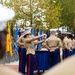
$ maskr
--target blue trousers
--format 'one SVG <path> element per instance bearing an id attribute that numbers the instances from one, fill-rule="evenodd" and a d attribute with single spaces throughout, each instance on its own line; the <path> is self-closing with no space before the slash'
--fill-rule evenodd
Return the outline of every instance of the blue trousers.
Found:
<path id="1" fill-rule="evenodd" d="M 71 52 L 69 50 L 65 49 L 63 51 L 63 59 L 68 58 L 71 54 Z"/>
<path id="2" fill-rule="evenodd" d="M 59 63 L 60 61 L 60 50 L 58 49 L 53 52 L 49 52 L 49 56 L 48 54 L 49 58 L 48 61 L 49 59 L 49 64 L 50 68 Z"/>
<path id="3" fill-rule="evenodd" d="M 72 50 L 71 52 L 70 50 L 70 55 L 68 56 L 72 56 L 74 54 L 74 50 Z"/>
<path id="4" fill-rule="evenodd" d="M 26 48 L 19 48 L 19 52 L 18 50 L 19 56 L 19 72 L 20 72 L 24 75 L 25 75 L 25 69 L 27 60 L 26 53 Z"/>
<path id="5" fill-rule="evenodd" d="M 73 51 L 73 56 L 75 53 L 75 48 L 71 51 Z"/>
<path id="6" fill-rule="evenodd" d="M 27 57 L 27 75 L 33 75 L 34 73 L 34 55 L 30 54 L 28 54 Z"/>

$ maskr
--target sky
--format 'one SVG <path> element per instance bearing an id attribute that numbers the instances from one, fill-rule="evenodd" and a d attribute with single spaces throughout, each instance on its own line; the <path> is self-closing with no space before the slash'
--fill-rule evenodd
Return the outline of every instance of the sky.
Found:
<path id="1" fill-rule="evenodd" d="M 9 2 L 11 0 L 0 0 L 1 1 L 5 2 L 5 1 Z"/>

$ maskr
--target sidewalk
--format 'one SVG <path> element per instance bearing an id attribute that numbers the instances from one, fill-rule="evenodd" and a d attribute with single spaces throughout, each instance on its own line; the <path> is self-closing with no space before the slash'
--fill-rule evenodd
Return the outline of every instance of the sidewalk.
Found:
<path id="1" fill-rule="evenodd" d="M 4 64 L 4 66 L 8 67 L 18 72 L 18 65 L 19 61 L 15 61 L 13 62 Z"/>
<path id="2" fill-rule="evenodd" d="M 18 67 L 19 61 L 17 61 L 13 62 L 4 64 L 3 65 L 9 68 L 18 72 Z M 34 75 L 38 75 L 37 71 L 38 70 L 34 71 Z M 38 74 L 40 74 L 43 72 L 39 71 L 42 72 Z"/>
<path id="3" fill-rule="evenodd" d="M 15 61 L 13 62 L 4 64 L 7 65 L 18 65 L 19 61 Z"/>

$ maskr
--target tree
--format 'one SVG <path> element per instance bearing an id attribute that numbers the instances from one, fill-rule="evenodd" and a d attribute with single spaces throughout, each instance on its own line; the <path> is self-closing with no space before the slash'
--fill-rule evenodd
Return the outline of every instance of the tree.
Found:
<path id="1" fill-rule="evenodd" d="M 75 4 L 75 0 L 56 0 L 61 3 L 61 7 L 62 11 L 61 10 L 61 15 L 60 19 L 62 23 L 61 26 L 67 26 L 69 31 L 73 31 L 73 23 L 75 16 L 74 17 L 75 13 L 75 8 L 74 10 Z"/>
<path id="2" fill-rule="evenodd" d="M 61 23 L 59 19 L 60 15 L 60 11 L 61 11 L 60 7 L 60 3 L 58 3 L 55 1 L 48 0 L 46 1 L 47 0 L 42 0 L 41 4 L 40 5 L 41 8 L 45 10 L 44 14 L 45 16 L 46 28 L 48 29 L 52 28 L 56 28 L 60 26 Z"/>
<path id="3" fill-rule="evenodd" d="M 9 7 L 11 7 L 15 10 L 16 14 L 15 18 L 13 20 L 15 24 L 17 20 L 23 19 L 24 21 L 23 25 L 24 23 L 25 25 L 27 20 L 28 21 L 30 22 L 30 26 L 35 26 L 33 27 L 44 29 L 44 30 L 47 29 L 59 27 L 60 23 L 61 24 L 59 19 L 60 13 L 60 3 L 55 2 L 57 1 L 52 1 L 52 2 L 51 4 L 50 0 L 45 1 L 47 0 L 10 0 L 9 2 L 5 2 L 3 3 Z"/>

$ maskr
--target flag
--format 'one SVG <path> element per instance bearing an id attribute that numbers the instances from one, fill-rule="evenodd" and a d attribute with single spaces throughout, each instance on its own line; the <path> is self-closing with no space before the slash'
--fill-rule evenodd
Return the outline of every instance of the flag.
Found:
<path id="1" fill-rule="evenodd" d="M 35 35 L 35 30 L 32 26 L 32 31 L 31 29 L 32 35 L 36 36 Z"/>
<path id="2" fill-rule="evenodd" d="M 38 35 L 42 35 L 42 31 L 43 30 L 39 29 Z M 40 51 L 42 48 L 42 42 L 39 46 Z M 40 39 L 41 42 L 42 38 L 42 36 Z"/>
<path id="3" fill-rule="evenodd" d="M 32 26 L 32 30 L 31 31 L 33 36 L 35 36 L 35 30 Z M 37 50 L 37 45 L 34 45 L 34 49 Z"/>
<path id="4" fill-rule="evenodd" d="M 19 37 L 18 25 L 16 23 L 16 43 Z"/>
<path id="5" fill-rule="evenodd" d="M 8 22 L 8 26 L 7 29 L 8 33 L 6 37 L 6 49 L 10 54 L 11 57 L 12 55 L 12 47 L 11 36 L 10 29 L 11 25 L 10 27 L 10 22 Z"/>
<path id="6" fill-rule="evenodd" d="M 19 37 L 18 25 L 16 23 L 16 35 L 15 40 L 14 47 L 18 52 L 18 48 L 17 41 Z"/>

